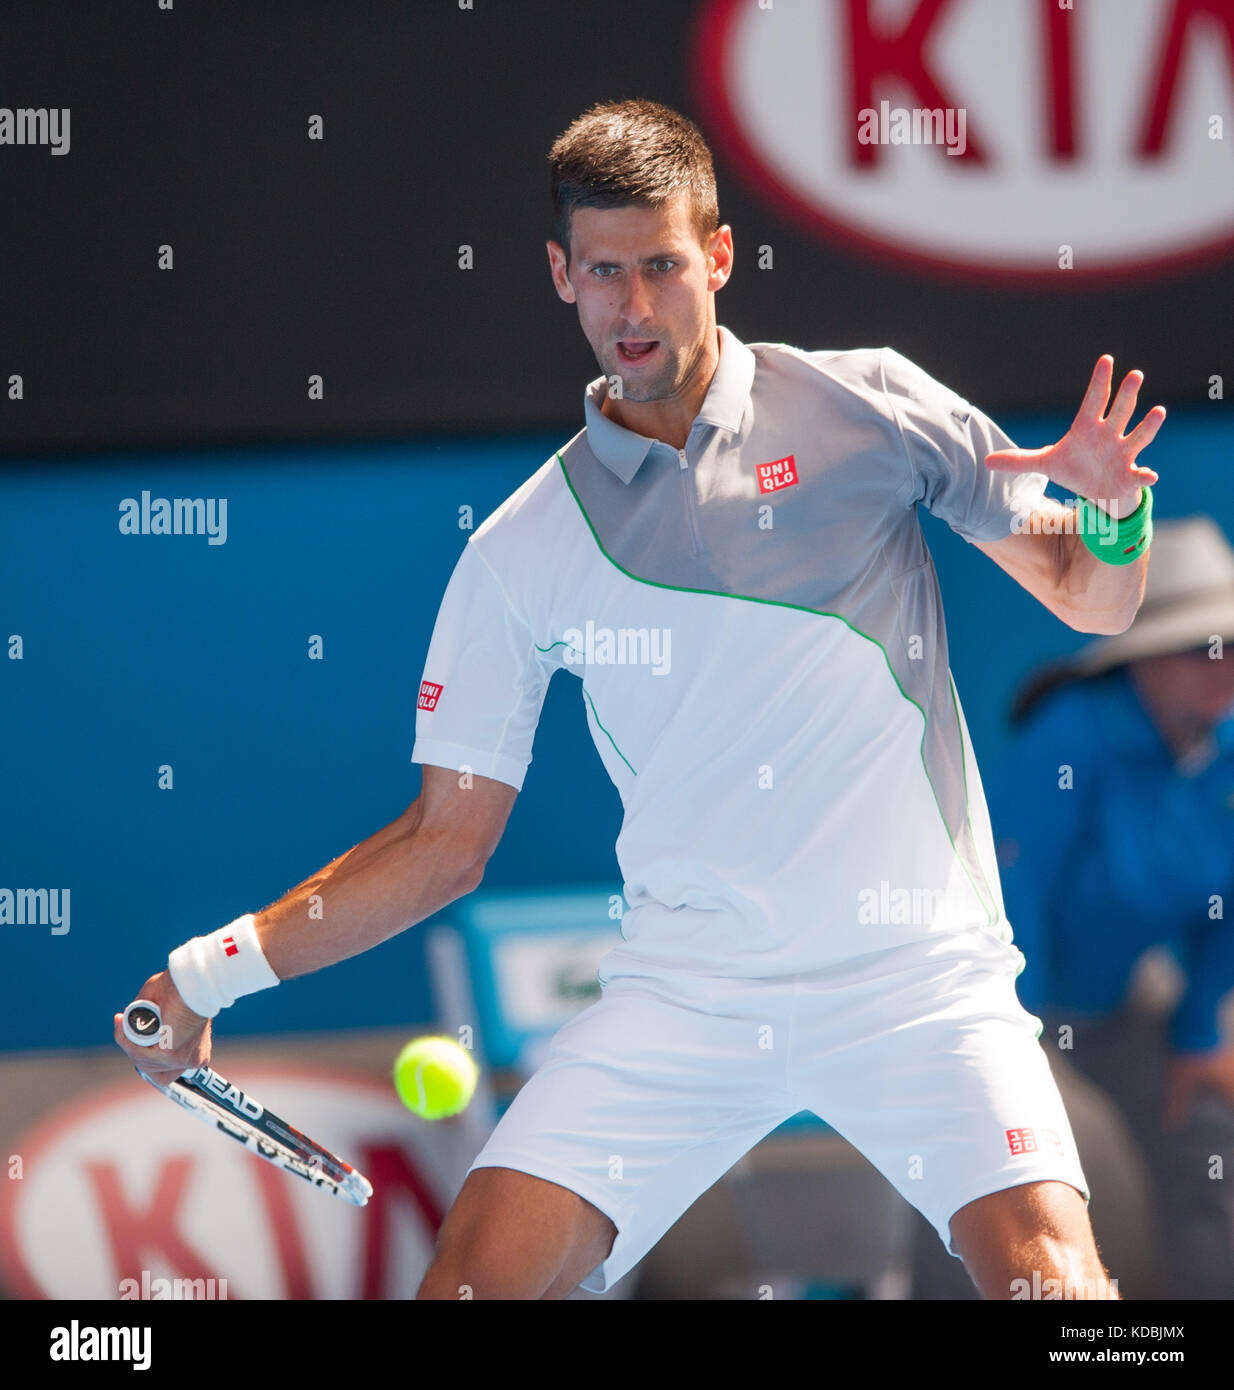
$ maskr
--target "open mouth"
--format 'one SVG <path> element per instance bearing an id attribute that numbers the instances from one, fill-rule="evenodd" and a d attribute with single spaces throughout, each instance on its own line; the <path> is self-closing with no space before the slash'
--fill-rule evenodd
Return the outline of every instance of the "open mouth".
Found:
<path id="1" fill-rule="evenodd" d="M 622 361 L 631 364 L 645 361 L 654 356 L 659 346 L 658 340 L 624 340 L 617 343 L 618 354 Z"/>

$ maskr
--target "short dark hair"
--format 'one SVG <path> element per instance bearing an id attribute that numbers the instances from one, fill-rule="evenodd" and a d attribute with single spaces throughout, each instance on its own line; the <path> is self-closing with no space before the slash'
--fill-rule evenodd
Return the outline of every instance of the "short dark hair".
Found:
<path id="1" fill-rule="evenodd" d="M 555 235 L 570 261 L 571 216 L 577 206 L 605 209 L 627 206 L 659 207 L 684 191 L 689 197 L 692 223 L 701 245 L 719 226 L 717 194 L 712 156 L 704 138 L 693 122 L 667 106 L 645 99 L 629 99 L 618 102 L 597 103 L 580 116 L 555 140 L 549 152 Z"/>

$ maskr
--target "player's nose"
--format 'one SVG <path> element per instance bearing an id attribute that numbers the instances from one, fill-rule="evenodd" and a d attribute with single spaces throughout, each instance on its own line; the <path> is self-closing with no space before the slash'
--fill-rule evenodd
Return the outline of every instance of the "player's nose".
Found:
<path id="1" fill-rule="evenodd" d="M 634 326 L 640 325 L 651 318 L 651 297 L 649 289 L 643 277 L 636 271 L 626 277 L 627 292 L 622 305 L 622 315 L 626 322 Z M 633 331 L 626 336 L 636 337 L 643 336 L 639 332 Z"/>

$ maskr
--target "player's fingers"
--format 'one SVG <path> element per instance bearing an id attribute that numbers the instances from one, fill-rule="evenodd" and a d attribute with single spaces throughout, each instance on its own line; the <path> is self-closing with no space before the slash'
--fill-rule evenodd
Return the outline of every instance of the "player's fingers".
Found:
<path id="1" fill-rule="evenodd" d="M 130 1057 L 136 1067 L 152 1079 L 164 1084 L 187 1071 L 192 1069 L 196 1064 L 193 1060 L 180 1057 L 175 1053 L 165 1052 L 156 1047 L 147 1049 L 133 1049 L 141 1055 L 134 1056 L 130 1050 Z"/>
<path id="2" fill-rule="evenodd" d="M 123 1032 L 123 1016 L 117 1012 L 114 1016 L 114 1040 L 134 1066 L 154 1079 L 164 1082 L 173 1078 L 196 1063 L 191 1060 L 181 1060 L 177 1053 L 165 1051 L 157 1046 L 143 1047 L 132 1043 Z"/>
<path id="3" fill-rule="evenodd" d="M 1096 363 L 1078 413 L 1077 418 L 1099 420 L 1102 416 L 1109 398 L 1109 393 L 1113 375 L 1113 357 L 1105 353 Z"/>
<path id="4" fill-rule="evenodd" d="M 1153 407 L 1137 427 L 1125 436 L 1125 442 L 1130 447 L 1132 458 L 1146 447 L 1156 436 L 1166 417 L 1166 410 L 1164 406 L 1158 405 Z"/>
<path id="5" fill-rule="evenodd" d="M 1143 373 L 1137 370 L 1127 373 L 1120 386 L 1106 420 L 1107 424 L 1112 426 L 1120 436 L 1130 420 L 1135 408 L 1139 389 L 1143 381 Z"/>
<path id="6" fill-rule="evenodd" d="M 987 468 L 996 471 L 1006 471 L 1023 472 L 1035 470 L 1039 459 L 1050 451 L 1046 448 L 1032 450 L 1013 449 L 994 451 L 985 456 L 984 463 Z"/>
<path id="7" fill-rule="evenodd" d="M 134 1046 L 124 1033 L 122 1025 L 122 1015 L 118 1012 L 114 1017 L 114 1025 L 113 1036 L 115 1041 L 126 1054 L 132 1058 L 141 1054 L 145 1050 Z"/>

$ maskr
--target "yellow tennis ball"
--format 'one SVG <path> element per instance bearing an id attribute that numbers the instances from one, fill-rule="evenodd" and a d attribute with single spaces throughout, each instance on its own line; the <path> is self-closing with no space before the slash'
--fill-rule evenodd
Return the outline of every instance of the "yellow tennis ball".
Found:
<path id="1" fill-rule="evenodd" d="M 395 1060 L 393 1070 L 394 1085 L 401 1100 L 414 1113 L 429 1121 L 460 1113 L 471 1100 L 478 1078 L 477 1068 L 469 1051 L 449 1037 L 430 1036 L 414 1039 L 404 1046 Z"/>

